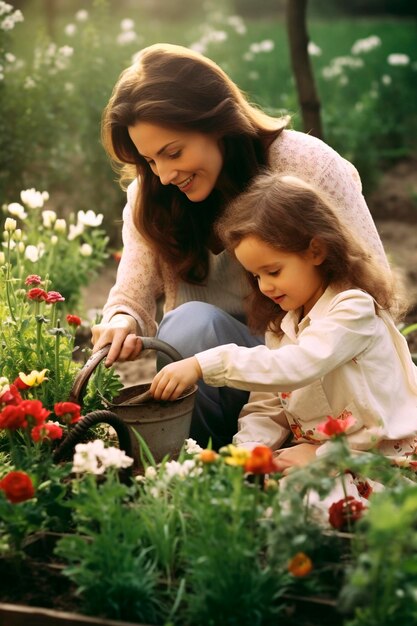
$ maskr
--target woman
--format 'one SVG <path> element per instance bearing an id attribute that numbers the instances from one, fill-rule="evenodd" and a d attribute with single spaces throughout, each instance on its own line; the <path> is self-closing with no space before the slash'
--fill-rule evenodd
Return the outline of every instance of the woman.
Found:
<path id="1" fill-rule="evenodd" d="M 120 169 L 122 181 L 130 181 L 123 218 L 123 253 L 116 280 L 103 311 L 103 322 L 93 329 L 94 350 L 112 344 L 105 364 L 137 358 L 141 350 L 139 335 L 152 335 L 157 332 L 156 315 L 158 299 L 164 298 L 164 316 L 158 330 L 159 338 L 171 344 L 185 357 L 219 344 L 230 343 L 249 347 L 259 344 L 263 339 L 251 335 L 245 324 L 244 299 L 248 292 L 243 271 L 238 264 L 222 247 L 215 234 L 214 224 L 230 201 L 245 189 L 256 175 L 265 170 L 301 176 L 327 197 L 341 219 L 387 263 L 381 242 L 361 192 L 360 179 L 354 167 L 323 142 L 311 136 L 287 129 L 288 118 L 273 119 L 249 104 L 238 88 L 214 62 L 186 48 L 167 44 L 156 44 L 141 51 L 133 64 L 121 74 L 103 116 L 102 137 L 107 153 Z M 203 446 L 210 438 L 216 448 L 230 441 L 236 431 L 237 417 L 248 396 L 247 392 L 228 389 L 211 389 L 201 383 L 190 434 Z"/>

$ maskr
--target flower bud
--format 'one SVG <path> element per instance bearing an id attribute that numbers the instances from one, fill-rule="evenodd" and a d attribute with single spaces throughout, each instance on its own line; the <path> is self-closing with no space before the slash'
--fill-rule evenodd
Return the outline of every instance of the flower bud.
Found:
<path id="1" fill-rule="evenodd" d="M 12 232 L 16 230 L 17 224 L 16 220 L 12 218 L 8 217 L 7 219 L 6 217 L 4 228 L 6 232 Z"/>

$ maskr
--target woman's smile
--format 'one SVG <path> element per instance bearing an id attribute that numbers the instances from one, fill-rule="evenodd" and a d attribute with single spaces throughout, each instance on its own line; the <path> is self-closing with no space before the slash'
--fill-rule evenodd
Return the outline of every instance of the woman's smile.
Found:
<path id="1" fill-rule="evenodd" d="M 137 122 L 134 126 L 130 126 L 128 130 L 131 139 L 141 157 L 145 159 L 154 174 L 159 177 L 162 185 L 174 184 L 193 202 L 199 202 L 205 200 L 214 189 L 223 166 L 223 157 L 219 138 L 215 135 L 192 131 L 176 130 L 148 122 Z"/>

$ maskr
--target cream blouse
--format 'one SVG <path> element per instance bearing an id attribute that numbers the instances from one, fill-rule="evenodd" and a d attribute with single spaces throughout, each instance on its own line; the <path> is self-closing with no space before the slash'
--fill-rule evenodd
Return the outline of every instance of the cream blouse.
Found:
<path id="1" fill-rule="evenodd" d="M 239 428 L 233 443 L 247 447 L 263 444 L 278 450 L 290 434 L 294 442 L 308 442 L 320 445 L 325 438 L 315 427 L 330 417 L 338 418 L 352 415 L 356 421 L 346 432 L 352 450 L 366 450 L 376 446 L 387 456 L 410 454 L 415 449 L 417 429 L 417 368 L 412 361 L 406 340 L 397 329 L 389 314 L 379 308 L 369 294 L 355 289 L 338 292 L 329 287 L 305 318 L 298 322 L 300 311 L 289 311 L 281 322 L 283 337 L 267 332 L 265 346 L 246 348 L 231 344 L 211 349 L 196 355 L 202 369 L 205 382 L 210 385 L 232 387 L 252 391 L 248 404 L 243 407 L 239 420 Z M 320 454 L 325 450 L 325 444 L 320 446 Z"/>

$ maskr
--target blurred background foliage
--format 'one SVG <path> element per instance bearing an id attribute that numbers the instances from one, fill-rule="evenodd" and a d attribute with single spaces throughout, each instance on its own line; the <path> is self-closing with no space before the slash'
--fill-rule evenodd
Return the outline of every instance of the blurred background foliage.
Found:
<path id="1" fill-rule="evenodd" d="M 247 94 L 250 100 L 275 115 L 289 111 L 293 116 L 293 127 L 301 130 L 302 124 L 290 64 L 285 25 L 285 0 L 279 0 L 159 0 L 14 0 L 12 10 L 21 10 L 24 18 L 11 28 L 0 28 L 0 204 L 19 200 L 20 190 L 31 187 L 49 192 L 53 207 L 64 215 L 70 211 L 92 209 L 105 215 L 105 224 L 113 241 L 118 230 L 124 198 L 100 142 L 100 117 L 118 75 L 131 61 L 134 53 L 144 46 L 161 40 L 193 47 L 218 62 Z M 382 172 L 400 159 L 415 155 L 417 144 L 417 25 L 415 0 L 310 0 L 308 6 L 308 28 L 310 36 L 310 52 L 321 103 L 325 140 L 358 167 L 366 191 L 372 189 Z M 4 25 L 5 3 L 0 3 L 0 24 Z"/>

